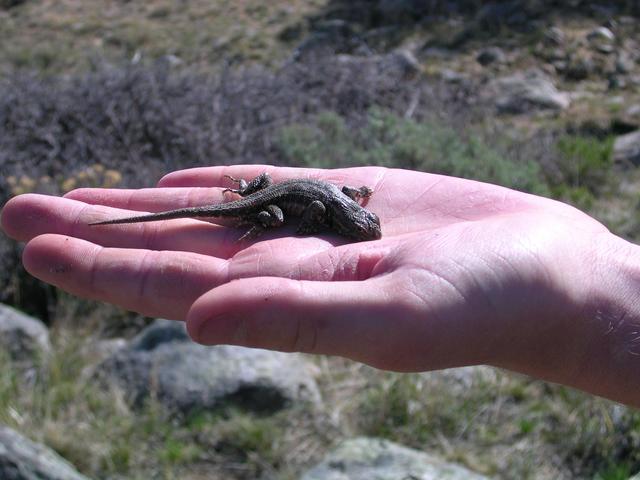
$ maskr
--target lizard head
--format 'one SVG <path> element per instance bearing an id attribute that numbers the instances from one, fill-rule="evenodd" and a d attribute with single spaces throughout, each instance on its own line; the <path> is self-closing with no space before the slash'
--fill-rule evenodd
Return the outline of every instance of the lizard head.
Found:
<path id="1" fill-rule="evenodd" d="M 360 241 L 381 239 L 381 229 L 379 217 L 375 214 L 363 208 L 359 208 L 349 216 L 349 221 L 347 225 L 336 225 L 338 232 L 344 235 Z"/>

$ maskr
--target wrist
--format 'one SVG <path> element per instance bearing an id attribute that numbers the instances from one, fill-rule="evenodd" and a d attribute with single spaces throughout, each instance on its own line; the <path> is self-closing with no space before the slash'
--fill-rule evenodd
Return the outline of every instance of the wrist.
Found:
<path id="1" fill-rule="evenodd" d="M 517 322 L 526 329 L 511 345 L 504 346 L 506 354 L 495 365 L 551 381 L 567 385 L 631 405 L 640 406 L 640 248 L 607 232 L 590 238 L 581 248 L 576 245 L 570 262 L 557 262 L 562 266 L 552 274 L 551 288 L 540 299 L 538 306 L 531 304 L 531 312 L 525 322 Z"/>
<path id="2" fill-rule="evenodd" d="M 576 328 L 584 329 L 584 347 L 583 358 L 576 375 L 576 382 L 578 387 L 609 398 L 640 407 L 640 247 L 608 233 L 606 241 L 599 243 L 595 262 L 591 270 L 590 287 L 577 318 Z"/>

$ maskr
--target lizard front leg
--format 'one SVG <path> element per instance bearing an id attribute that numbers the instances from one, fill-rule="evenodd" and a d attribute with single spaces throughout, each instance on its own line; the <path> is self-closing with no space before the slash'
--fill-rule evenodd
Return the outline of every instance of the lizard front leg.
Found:
<path id="1" fill-rule="evenodd" d="M 225 188 L 222 193 L 231 192 L 244 196 L 254 193 L 267 187 L 273 184 L 273 181 L 269 174 L 265 172 L 248 182 L 243 179 L 237 179 L 229 175 L 225 175 L 225 177 L 238 184 L 239 188 L 235 189 L 229 188 Z"/>
<path id="2" fill-rule="evenodd" d="M 342 192 L 356 202 L 360 198 L 367 199 L 372 195 L 373 191 L 370 187 L 364 186 L 358 188 L 349 186 L 342 186 Z"/>
<path id="3" fill-rule="evenodd" d="M 269 205 L 264 209 L 251 218 L 246 219 L 253 225 L 245 234 L 240 237 L 239 241 L 256 238 L 267 229 L 281 226 L 284 222 L 284 215 L 281 209 L 276 205 Z"/>
<path id="4" fill-rule="evenodd" d="M 326 224 L 325 217 L 326 219 L 326 207 L 321 201 L 315 200 L 307 206 L 302 215 L 300 223 L 295 234 L 302 235 L 306 235 L 318 233 Z"/>

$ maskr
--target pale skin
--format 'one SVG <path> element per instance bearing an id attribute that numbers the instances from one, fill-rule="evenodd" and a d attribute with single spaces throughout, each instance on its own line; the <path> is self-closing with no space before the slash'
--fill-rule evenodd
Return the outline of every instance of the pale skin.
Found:
<path id="1" fill-rule="evenodd" d="M 344 356 L 385 370 L 420 371 L 475 364 L 490 364 L 571 386 L 640 408 L 640 248 L 615 236 L 593 218 L 565 204 L 487 184 L 424 173 L 370 167 L 338 170 L 293 169 L 255 165 L 191 169 L 168 174 L 155 188 L 138 190 L 79 189 L 62 198 L 31 194 L 14 197 L 2 210 L 2 228 L 9 236 L 27 243 L 22 261 L 32 275 L 79 296 L 109 302 L 146 315 L 186 321 L 191 338 L 203 344 L 233 344 L 279 350 Z M 341 185 L 370 186 L 374 192 L 366 206 L 381 218 L 383 239 L 355 244 L 331 234 L 296 238 L 293 228 L 278 229 L 250 242 L 236 242 L 244 231 L 231 226 L 186 219 L 127 225 L 87 226 L 92 221 L 224 201 L 222 190 L 231 185 L 225 175 L 250 179 L 267 170 L 276 182 L 289 178 L 314 177 Z"/>

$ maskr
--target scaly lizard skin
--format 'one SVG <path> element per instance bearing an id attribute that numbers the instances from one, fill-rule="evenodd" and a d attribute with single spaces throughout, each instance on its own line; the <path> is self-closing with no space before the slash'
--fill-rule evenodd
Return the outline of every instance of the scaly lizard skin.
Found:
<path id="1" fill-rule="evenodd" d="M 380 219 L 373 213 L 365 209 L 356 201 L 360 198 L 367 198 L 372 194 L 372 190 L 365 186 L 358 188 L 345 186 L 340 190 L 337 186 L 323 181 L 308 179 L 294 179 L 275 184 L 266 172 L 247 183 L 245 180 L 227 177 L 240 185 L 238 189 L 225 189 L 223 193 L 229 191 L 240 194 L 243 198 L 230 202 L 206 206 L 186 208 L 151 214 L 96 222 L 89 225 L 100 225 L 123 224 L 181 218 L 214 217 L 234 217 L 253 226 L 240 239 L 254 238 L 267 229 L 277 227 L 283 224 L 286 216 L 301 217 L 296 233 L 302 235 L 315 234 L 325 229 L 329 229 L 339 234 L 358 241 L 381 239 Z"/>

